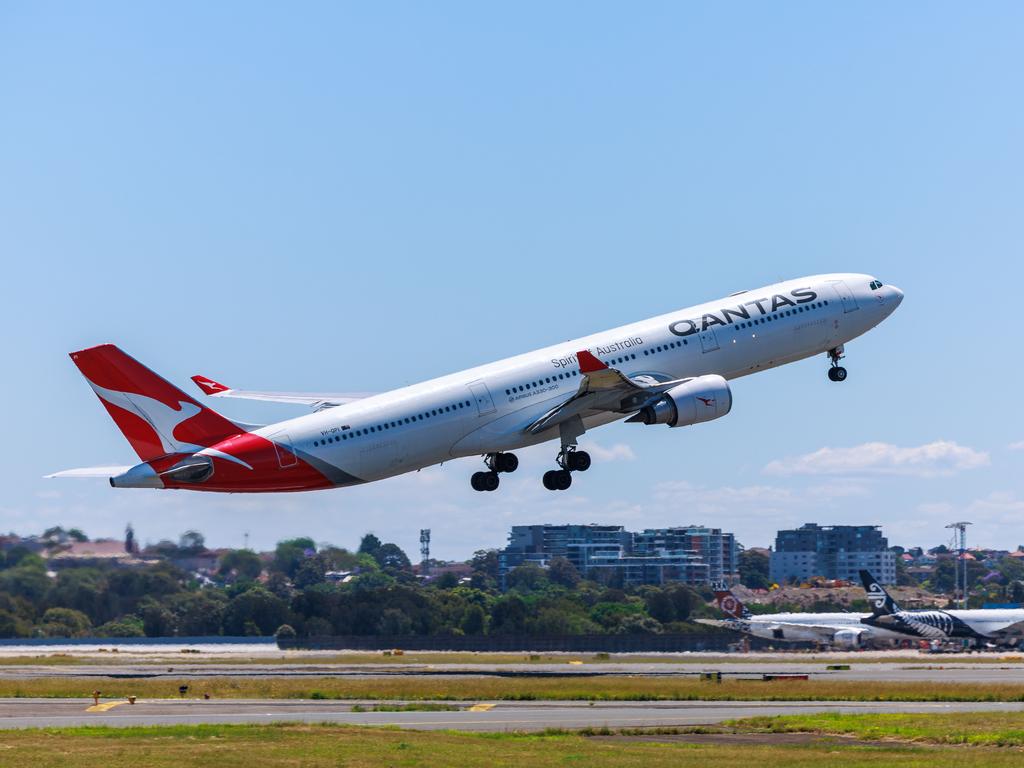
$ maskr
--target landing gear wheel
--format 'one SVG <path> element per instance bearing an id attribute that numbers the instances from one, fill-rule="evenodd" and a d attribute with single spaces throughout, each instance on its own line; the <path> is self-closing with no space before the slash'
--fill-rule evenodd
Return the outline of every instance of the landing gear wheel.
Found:
<path id="1" fill-rule="evenodd" d="M 548 470 L 542 477 L 542 483 L 546 489 L 552 491 L 557 490 L 554 479 L 554 476 L 558 473 L 554 470 Z"/>
<path id="2" fill-rule="evenodd" d="M 550 470 L 544 473 L 542 480 L 544 487 L 549 490 L 566 490 L 571 486 L 572 480 L 571 473 L 567 470 Z"/>
<path id="3" fill-rule="evenodd" d="M 519 465 L 519 461 L 515 454 L 509 453 L 498 453 L 495 458 L 494 465 L 495 471 L 503 473 L 510 473 L 515 472 Z"/>
<path id="4" fill-rule="evenodd" d="M 828 374 L 829 379 L 834 382 L 841 382 L 846 380 L 847 376 L 847 371 L 844 367 L 836 366 L 829 369 Z"/>
<path id="5" fill-rule="evenodd" d="M 568 470 L 573 471 L 578 471 L 583 472 L 588 470 L 591 465 L 591 457 L 586 451 L 575 451 L 568 454 L 566 460 Z"/>
<path id="6" fill-rule="evenodd" d="M 492 471 L 490 472 L 476 472 L 471 477 L 471 485 L 474 490 L 484 492 L 490 492 L 494 491 L 499 487 L 500 481 L 498 474 Z"/>

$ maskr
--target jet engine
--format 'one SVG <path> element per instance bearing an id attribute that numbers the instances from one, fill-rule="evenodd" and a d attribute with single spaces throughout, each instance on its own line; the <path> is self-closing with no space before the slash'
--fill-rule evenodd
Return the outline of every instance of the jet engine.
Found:
<path id="1" fill-rule="evenodd" d="M 729 413 L 732 403 L 731 391 L 727 382 L 721 375 L 705 375 L 685 381 L 666 391 L 658 398 L 642 407 L 638 413 L 626 420 L 630 423 L 657 424 L 666 424 L 672 427 L 682 427 L 717 419 Z"/>
<path id="2" fill-rule="evenodd" d="M 835 632 L 832 638 L 832 644 L 837 647 L 845 649 L 855 649 L 860 647 L 862 631 L 854 629 L 842 629 Z"/>

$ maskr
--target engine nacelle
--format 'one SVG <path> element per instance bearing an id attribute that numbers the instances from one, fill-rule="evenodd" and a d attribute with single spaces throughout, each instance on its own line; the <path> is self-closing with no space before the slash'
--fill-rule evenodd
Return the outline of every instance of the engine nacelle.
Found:
<path id="1" fill-rule="evenodd" d="M 862 631 L 854 629 L 842 629 L 835 632 L 832 639 L 832 644 L 836 647 L 844 649 L 855 649 L 861 647 L 861 639 Z"/>
<path id="2" fill-rule="evenodd" d="M 732 404 L 731 390 L 726 380 L 721 375 L 704 375 L 687 381 L 668 390 L 653 402 L 646 405 L 636 414 L 626 421 L 631 423 L 656 424 L 666 424 L 672 427 L 681 427 L 713 420 L 724 416 L 730 412 Z"/>

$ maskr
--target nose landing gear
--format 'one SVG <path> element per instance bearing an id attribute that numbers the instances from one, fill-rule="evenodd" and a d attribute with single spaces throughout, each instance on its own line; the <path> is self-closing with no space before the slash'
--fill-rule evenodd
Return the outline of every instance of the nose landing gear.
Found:
<path id="1" fill-rule="evenodd" d="M 839 365 L 839 361 L 844 358 L 844 346 L 839 346 L 828 351 L 828 355 L 830 360 L 831 366 L 828 371 L 828 378 L 834 382 L 841 382 L 846 380 L 847 376 L 847 370 L 843 367 Z"/>
<path id="2" fill-rule="evenodd" d="M 497 489 L 500 483 L 499 473 L 510 473 L 515 471 L 519 464 L 518 458 L 513 453 L 490 453 L 485 456 L 484 461 L 490 471 L 484 472 L 476 472 L 471 477 L 471 486 L 475 491 L 491 492 Z"/>

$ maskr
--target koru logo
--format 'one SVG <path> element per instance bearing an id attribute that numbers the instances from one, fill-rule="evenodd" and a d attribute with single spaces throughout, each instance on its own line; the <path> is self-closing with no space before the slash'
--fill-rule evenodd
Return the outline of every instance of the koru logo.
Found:
<path id="1" fill-rule="evenodd" d="M 875 607 L 880 608 L 884 607 L 886 600 L 886 595 L 883 589 L 876 583 L 872 583 L 867 591 L 867 598 Z"/>
<path id="2" fill-rule="evenodd" d="M 736 615 L 738 606 L 735 597 L 731 595 L 728 595 L 722 598 L 720 606 L 723 612 L 730 615 Z"/>

